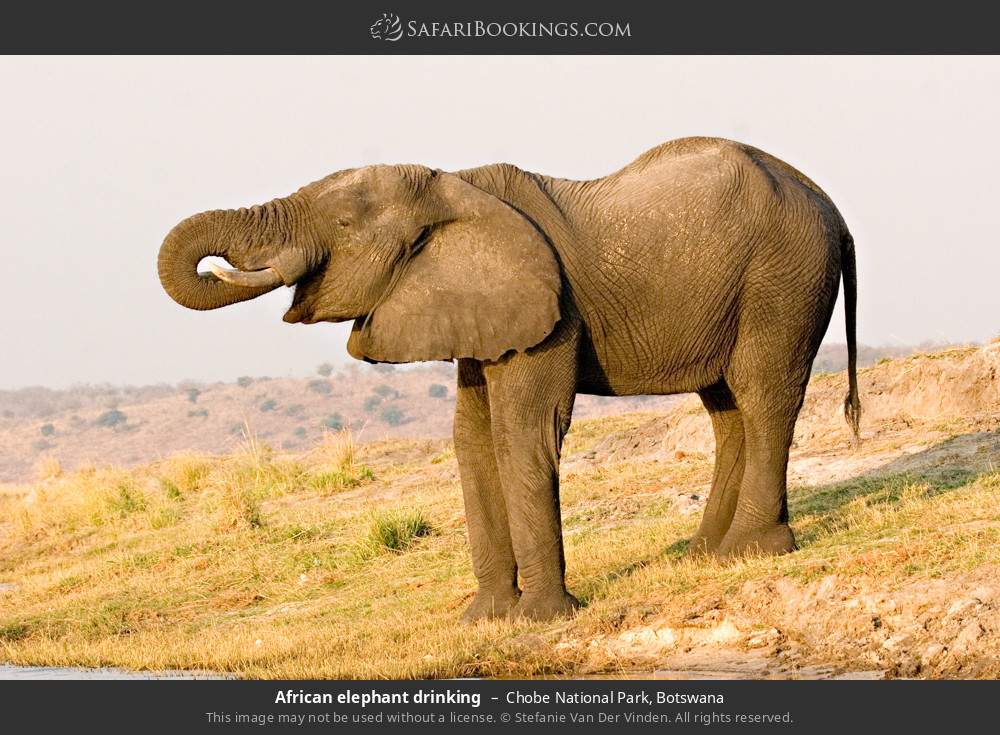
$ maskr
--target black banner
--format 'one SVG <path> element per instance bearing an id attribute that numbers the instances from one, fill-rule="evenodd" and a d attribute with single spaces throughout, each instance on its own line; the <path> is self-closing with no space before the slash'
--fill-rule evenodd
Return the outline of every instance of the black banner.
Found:
<path id="1" fill-rule="evenodd" d="M 880 3 L 845 0 L 835 3 L 810 3 L 799 0 L 775 0 L 706 2 L 631 0 L 608 2 L 531 2 L 475 3 L 441 0 L 350 3 L 307 0 L 216 0 L 198 3 L 175 1 L 167 3 L 72 3 L 55 9 L 41 2 L 6 10 L 0 29 L 0 51 L 5 53 L 226 54 L 655 54 L 993 53 L 1000 50 L 1000 37 L 992 17 L 996 6 L 988 3 L 953 2 L 943 6 L 925 3 Z"/>
<path id="2" fill-rule="evenodd" d="M 298 732 L 340 728 L 352 731 L 460 731 L 474 727 L 482 731 L 504 732 L 513 727 L 540 732 L 607 729 L 617 732 L 725 732 L 758 731 L 800 733 L 849 732 L 930 732 L 995 726 L 994 704 L 1000 692 L 1000 682 L 908 681 L 506 681 L 444 680 L 415 682 L 207 681 L 80 681 L 4 682 L 0 687 L 0 709 L 8 732 L 60 732 L 85 725 L 87 730 L 102 733 L 220 733 L 241 731 Z"/>

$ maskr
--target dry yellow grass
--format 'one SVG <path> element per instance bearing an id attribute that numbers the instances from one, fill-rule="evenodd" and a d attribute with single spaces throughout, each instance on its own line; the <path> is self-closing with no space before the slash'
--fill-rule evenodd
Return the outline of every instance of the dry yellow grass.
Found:
<path id="1" fill-rule="evenodd" d="M 569 587 L 585 605 L 574 619 L 547 624 L 506 621 L 463 626 L 457 620 L 474 593 L 455 457 L 446 443 L 397 441 L 357 446 L 350 435 L 331 435 L 319 448 L 302 455 L 275 454 L 253 439 L 229 458 L 183 455 L 129 470 L 109 468 L 57 474 L 0 493 L 0 581 L 17 587 L 0 593 L 0 661 L 26 664 L 210 670 L 251 677 L 422 677 L 574 675 L 694 667 L 705 652 L 763 662 L 769 675 L 790 675 L 820 664 L 837 669 L 874 669 L 904 676 L 1000 676 L 1000 472 L 1000 435 L 959 421 L 945 437 L 929 424 L 883 429 L 856 454 L 822 434 L 799 442 L 792 469 L 835 460 L 843 463 L 830 481 L 791 488 L 792 521 L 801 549 L 792 555 L 727 563 L 683 558 L 686 542 L 697 523 L 711 473 L 710 450 L 607 459 L 615 437 L 646 430 L 648 414 L 578 422 L 566 443 L 562 490 Z"/>

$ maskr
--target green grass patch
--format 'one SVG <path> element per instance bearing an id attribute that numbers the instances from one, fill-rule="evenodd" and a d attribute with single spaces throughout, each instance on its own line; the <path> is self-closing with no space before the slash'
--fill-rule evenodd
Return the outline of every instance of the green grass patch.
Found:
<path id="1" fill-rule="evenodd" d="M 328 493 L 346 489 L 355 488 L 373 480 L 375 476 L 373 471 L 369 466 L 361 465 L 346 470 L 338 469 L 318 473 L 310 476 L 308 482 L 309 486 L 318 491 Z"/>
<path id="2" fill-rule="evenodd" d="M 433 526 L 420 509 L 403 509 L 401 510 L 380 510 L 372 512 L 365 535 L 358 543 L 356 554 L 360 560 L 367 560 L 386 553 L 406 551 L 419 537 L 430 535 L 433 531 Z"/>

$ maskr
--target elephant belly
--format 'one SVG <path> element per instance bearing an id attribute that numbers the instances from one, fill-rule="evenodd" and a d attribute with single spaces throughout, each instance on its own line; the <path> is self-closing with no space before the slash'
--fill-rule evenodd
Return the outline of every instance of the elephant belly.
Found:
<path id="1" fill-rule="evenodd" d="M 721 377 L 728 362 L 735 336 L 735 309 L 707 310 L 702 313 L 690 313 L 696 305 L 692 304 L 683 309 L 655 311 L 645 319 L 634 319 L 618 325 L 610 324 L 605 320 L 594 329 L 589 326 L 581 345 L 577 392 L 605 396 L 648 395 L 664 395 L 697 391 L 716 383 Z"/>

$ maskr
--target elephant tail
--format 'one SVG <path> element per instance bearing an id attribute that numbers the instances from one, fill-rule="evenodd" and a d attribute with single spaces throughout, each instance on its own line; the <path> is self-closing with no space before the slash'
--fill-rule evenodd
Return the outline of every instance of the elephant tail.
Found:
<path id="1" fill-rule="evenodd" d="M 860 428 L 861 406 L 858 390 L 857 369 L 856 320 L 857 302 L 857 276 L 855 250 L 853 237 L 845 231 L 841 245 L 841 264 L 843 276 L 846 331 L 848 358 L 848 370 L 849 390 L 844 403 L 844 415 L 851 429 L 855 448 L 860 444 Z"/>

